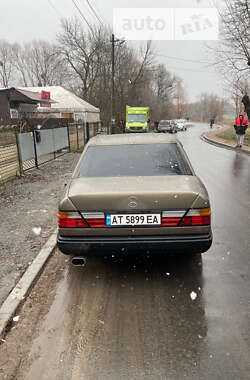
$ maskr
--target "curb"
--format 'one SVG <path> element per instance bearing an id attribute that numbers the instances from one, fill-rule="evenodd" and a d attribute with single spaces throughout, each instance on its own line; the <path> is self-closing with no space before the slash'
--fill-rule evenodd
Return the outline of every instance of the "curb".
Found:
<path id="1" fill-rule="evenodd" d="M 249 151 L 245 149 L 238 149 L 229 145 L 219 142 L 210 138 L 206 136 L 206 133 L 204 133 L 203 135 L 202 133 L 201 139 L 212 145 L 224 148 L 230 150 L 232 150 L 238 153 L 243 153 L 249 155 L 250 155 L 250 151 Z"/>
<path id="2" fill-rule="evenodd" d="M 33 283 L 43 268 L 49 257 L 53 251 L 56 245 L 56 241 L 57 229 L 56 229 L 44 245 L 37 256 L 32 263 L 27 269 L 15 287 L 8 296 L 0 308 L 0 338 L 4 333 L 6 328 L 10 320 L 13 316 L 16 310 L 27 294 Z"/>

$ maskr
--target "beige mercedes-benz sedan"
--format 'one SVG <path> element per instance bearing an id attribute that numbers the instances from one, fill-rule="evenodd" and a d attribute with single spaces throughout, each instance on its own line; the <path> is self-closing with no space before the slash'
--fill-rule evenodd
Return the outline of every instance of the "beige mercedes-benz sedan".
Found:
<path id="1" fill-rule="evenodd" d="M 91 139 L 85 147 L 65 192 L 64 196 L 59 205 L 58 224 L 59 229 L 57 243 L 62 253 L 77 256 L 87 256 L 94 252 L 102 253 L 106 247 L 110 253 L 132 247 L 143 249 L 147 252 L 151 249 L 166 252 L 201 253 L 207 251 L 212 243 L 211 218 L 210 204 L 208 194 L 202 182 L 196 175 L 180 142 L 173 137 L 163 134 L 150 134 L 130 135 L 132 134 L 97 136 Z"/>

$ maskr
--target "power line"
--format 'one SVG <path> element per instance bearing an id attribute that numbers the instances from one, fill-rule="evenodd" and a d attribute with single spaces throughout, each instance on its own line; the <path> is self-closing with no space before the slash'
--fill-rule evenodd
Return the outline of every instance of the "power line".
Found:
<path id="1" fill-rule="evenodd" d="M 196 70 L 187 68 L 180 67 L 176 67 L 170 66 L 167 64 L 165 64 L 167 67 L 168 68 L 176 70 L 181 70 L 193 72 L 198 73 L 203 73 L 215 75 L 215 72 L 207 71 Z"/>
<path id="2" fill-rule="evenodd" d="M 207 64 L 207 62 L 203 61 L 194 60 L 182 58 L 170 56 L 165 55 L 161 54 L 154 54 L 157 56 L 163 57 L 171 59 L 183 61 L 188 62 L 199 63 L 203 64 Z M 189 71 L 204 73 L 210 73 L 207 71 L 197 70 L 193 69 L 183 68 L 178 67 L 174 67 L 174 69 L 179 69 Z M 206 65 L 208 66 L 203 66 L 202 68 L 210 67 L 213 65 Z M 166 65 L 168 65 L 167 63 Z"/>
<path id="3" fill-rule="evenodd" d="M 97 12 L 91 4 L 89 0 L 86 0 L 87 3 L 92 12 L 100 23 L 102 25 L 104 25 L 103 20 L 99 16 Z"/>
<path id="4" fill-rule="evenodd" d="M 207 64 L 207 62 L 203 61 L 194 60 L 182 58 L 170 56 L 165 55 L 161 54 L 154 54 L 157 56 L 163 57 L 171 59 L 183 61 L 197 63 Z"/>
<path id="5" fill-rule="evenodd" d="M 93 30 L 91 26 L 86 18 L 79 7 L 76 3 L 75 0 L 72 0 L 72 2 L 78 11 L 80 15 L 85 22 L 89 28 L 92 34 L 93 34 Z"/>
<path id="6" fill-rule="evenodd" d="M 60 20 L 63 16 L 59 10 L 55 7 L 51 0 L 48 0 L 48 2 L 53 9 L 57 15 L 57 16 Z"/>
<path id="7" fill-rule="evenodd" d="M 92 0 L 92 4 L 96 5 L 95 6 L 95 8 L 99 16 L 103 22 L 104 25 L 109 25 L 109 22 L 104 15 L 100 10 L 99 6 L 96 1 L 97 0 Z M 102 16 L 99 15 L 102 14 Z"/>

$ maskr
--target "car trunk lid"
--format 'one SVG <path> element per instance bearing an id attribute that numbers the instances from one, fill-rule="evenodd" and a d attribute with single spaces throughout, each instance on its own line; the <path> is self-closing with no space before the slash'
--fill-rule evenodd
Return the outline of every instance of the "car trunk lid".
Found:
<path id="1" fill-rule="evenodd" d="M 114 211 L 159 210 L 169 210 L 181 209 L 185 210 L 191 208 L 200 191 L 201 183 L 199 179 L 195 176 L 175 175 L 171 176 L 115 177 L 82 178 L 72 179 L 67 196 L 79 211 Z"/>

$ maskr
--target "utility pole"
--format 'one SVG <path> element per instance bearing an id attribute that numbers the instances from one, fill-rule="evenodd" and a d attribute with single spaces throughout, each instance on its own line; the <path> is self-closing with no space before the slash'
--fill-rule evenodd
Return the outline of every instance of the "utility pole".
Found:
<path id="1" fill-rule="evenodd" d="M 115 38 L 113 32 L 112 34 L 112 40 L 111 38 L 112 47 L 111 52 L 112 50 L 112 58 L 111 56 L 112 64 L 112 81 L 111 98 L 111 134 L 114 134 L 115 130 L 115 125 L 114 108 L 114 82 L 115 58 Z"/>
<path id="2" fill-rule="evenodd" d="M 115 126 L 116 121 L 115 118 L 115 83 L 115 43 L 119 43 L 119 47 L 120 46 L 125 42 L 125 40 L 115 39 L 114 33 L 112 33 L 111 43 L 112 45 L 111 53 L 112 71 L 112 80 L 111 99 L 111 134 L 114 134 L 115 132 L 116 127 Z"/>

